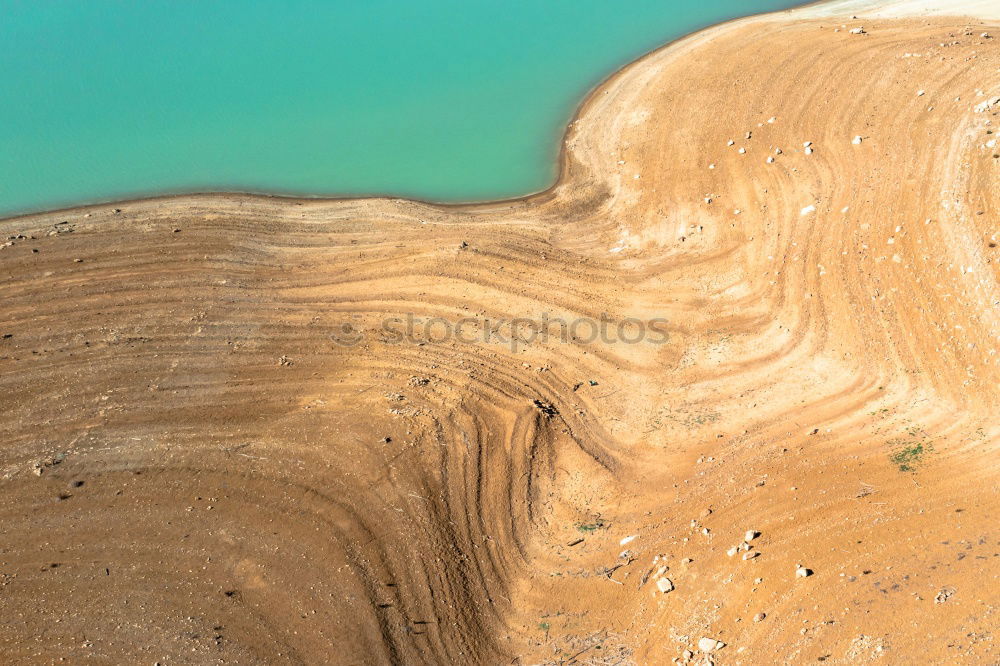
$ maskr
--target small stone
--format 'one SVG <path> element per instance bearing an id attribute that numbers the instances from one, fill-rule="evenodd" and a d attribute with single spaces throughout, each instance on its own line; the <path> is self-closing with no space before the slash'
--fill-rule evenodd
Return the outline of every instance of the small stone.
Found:
<path id="1" fill-rule="evenodd" d="M 761 554 L 757 551 L 751 551 L 744 553 L 743 558 L 744 562 L 745 561 L 755 558 Z"/>
<path id="2" fill-rule="evenodd" d="M 754 616 L 753 621 L 755 622 L 759 622 L 763 621 L 766 617 L 766 613 L 759 613 Z"/>
<path id="3" fill-rule="evenodd" d="M 674 586 L 671 580 L 667 578 L 660 578 L 656 584 L 657 587 L 661 593 L 667 593 L 674 590 Z"/>
<path id="4" fill-rule="evenodd" d="M 748 542 L 753 540 L 761 534 L 754 530 L 748 530 L 745 534 L 744 541 Z"/>
<path id="5" fill-rule="evenodd" d="M 853 145 L 858 145 L 862 144 L 863 140 L 863 136 L 858 135 L 857 137 L 856 135 L 852 141 Z"/>
<path id="6" fill-rule="evenodd" d="M 625 545 L 636 539 L 640 535 L 630 535 L 620 540 L 620 545 L 624 546 Z"/>
<path id="7" fill-rule="evenodd" d="M 739 552 L 739 546 L 735 546 L 727 550 L 727 556 L 731 557 L 735 555 Z"/>
<path id="8" fill-rule="evenodd" d="M 803 578 L 813 575 L 813 571 L 805 567 L 799 566 L 796 569 L 796 577 Z"/>
<path id="9" fill-rule="evenodd" d="M 698 646 L 699 650 L 705 653 L 710 653 L 725 646 L 724 642 L 712 638 L 704 637 L 698 640 Z"/>

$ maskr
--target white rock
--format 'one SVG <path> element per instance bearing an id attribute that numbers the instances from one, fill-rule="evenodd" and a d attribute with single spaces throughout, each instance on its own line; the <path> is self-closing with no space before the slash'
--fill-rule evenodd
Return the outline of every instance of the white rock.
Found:
<path id="1" fill-rule="evenodd" d="M 735 143 L 735 141 L 733 140 L 729 140 L 727 144 L 729 146 L 733 146 Z"/>
<path id="2" fill-rule="evenodd" d="M 925 91 L 924 90 L 920 90 L 918 91 L 917 92 L 917 96 L 923 96 L 925 95 Z"/>
<path id="3" fill-rule="evenodd" d="M 660 578 L 656 584 L 657 587 L 661 593 L 667 593 L 675 589 L 673 584 L 671 580 L 667 578 Z"/>
<path id="4" fill-rule="evenodd" d="M 734 546 L 727 550 L 727 556 L 731 557 L 735 555 L 739 552 L 739 546 Z"/>
<path id="5" fill-rule="evenodd" d="M 746 153 L 746 149 L 742 147 L 737 151 L 741 154 L 745 154 Z"/>
<path id="6" fill-rule="evenodd" d="M 775 152 L 776 155 L 781 155 L 783 152 L 781 148 L 776 148 L 774 152 Z"/>
<path id="7" fill-rule="evenodd" d="M 770 124 L 774 124 L 776 121 L 776 117 L 770 117 L 767 122 Z"/>
<path id="8" fill-rule="evenodd" d="M 857 27 L 852 29 L 848 32 L 851 34 L 866 34 L 866 32 L 863 27 Z"/>
<path id="9" fill-rule="evenodd" d="M 798 566 L 796 569 L 796 577 L 803 578 L 811 576 L 813 574 L 812 570 L 802 566 Z"/>
<path id="10" fill-rule="evenodd" d="M 713 638 L 704 637 L 698 640 L 698 647 L 702 652 L 709 653 L 722 648 L 725 647 L 725 643 Z"/>
<path id="11" fill-rule="evenodd" d="M 745 561 L 752 559 L 758 556 L 759 556 L 760 553 L 756 551 L 749 551 L 744 554 L 742 559 Z"/>
<path id="12" fill-rule="evenodd" d="M 759 532 L 752 530 L 748 530 L 745 534 L 744 541 L 748 542 L 754 540 L 758 535 L 759 537 Z"/>
<path id="13" fill-rule="evenodd" d="M 769 156 L 766 161 L 768 164 L 772 164 L 775 162 L 775 158 L 773 156 Z"/>
<path id="14" fill-rule="evenodd" d="M 630 536 L 624 537 L 624 538 L 620 540 L 620 545 L 625 545 L 631 542 L 636 539 L 640 535 L 632 535 Z"/>
<path id="15" fill-rule="evenodd" d="M 801 216 L 805 216 L 815 212 L 816 210 L 816 205 L 810 205 L 805 207 L 801 211 Z"/>
<path id="16" fill-rule="evenodd" d="M 813 145 L 813 142 L 809 141 L 807 141 L 803 143 L 803 146 L 807 148 Z"/>
<path id="17" fill-rule="evenodd" d="M 806 147 L 804 151 L 806 155 L 810 155 L 813 154 L 814 150 L 812 147 Z"/>
<path id="18" fill-rule="evenodd" d="M 855 145 L 860 145 L 863 141 L 863 137 L 859 135 L 855 136 L 852 142 Z"/>
<path id="19" fill-rule="evenodd" d="M 1000 106 L 1000 96 L 999 96 L 986 100 L 974 107 L 974 112 L 978 113 L 982 113 L 991 110 L 995 106 Z"/>

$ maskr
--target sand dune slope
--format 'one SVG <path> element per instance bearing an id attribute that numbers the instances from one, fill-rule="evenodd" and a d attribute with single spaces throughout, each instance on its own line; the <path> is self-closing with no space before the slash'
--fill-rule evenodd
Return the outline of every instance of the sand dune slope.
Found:
<path id="1" fill-rule="evenodd" d="M 1000 162 L 1000 28 L 969 19 L 865 19 L 863 35 L 844 19 L 791 20 L 776 15 L 715 28 L 644 58 L 594 92 L 567 133 L 563 175 L 552 191 L 524 200 L 457 208 L 393 200 L 301 202 L 242 196 L 191 196 L 97 207 L 0 221 L 0 358 L 0 608 L 0 648 L 10 661 L 91 663 L 654 664 L 686 661 L 703 637 L 722 642 L 714 663 L 998 663 L 998 477 Z"/>

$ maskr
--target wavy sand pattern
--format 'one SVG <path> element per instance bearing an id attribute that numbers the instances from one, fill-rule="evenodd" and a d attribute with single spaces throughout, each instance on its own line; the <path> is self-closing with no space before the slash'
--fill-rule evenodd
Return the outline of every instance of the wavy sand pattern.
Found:
<path id="1" fill-rule="evenodd" d="M 1000 165 L 1000 102 L 1000 26 L 991 18 L 816 18 L 822 7 L 717 26 L 640 60 L 593 93 L 567 134 L 563 176 L 551 191 L 522 201 L 445 208 L 398 200 L 296 201 L 232 195 L 175 197 L 1 221 L 0 306 L 0 526 L 0 649 L 11 661 L 121 663 L 659 664 L 681 659 L 705 636 L 726 643 L 710 657 L 717 663 L 998 663 L 997 446 Z M 519 317 L 667 320 L 667 344 L 550 339 L 520 346 L 429 340 L 390 344 L 380 322 L 409 314 L 452 322 Z M 343 343 L 345 321 L 362 337 L 354 347 Z M 761 534 L 730 557 L 749 529 Z"/>

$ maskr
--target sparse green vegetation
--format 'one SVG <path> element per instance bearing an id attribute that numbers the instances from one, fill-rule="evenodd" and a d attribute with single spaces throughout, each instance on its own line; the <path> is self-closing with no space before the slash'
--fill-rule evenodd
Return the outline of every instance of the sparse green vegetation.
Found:
<path id="1" fill-rule="evenodd" d="M 909 422 L 902 431 L 906 434 L 889 439 L 886 443 L 890 449 L 888 456 L 891 463 L 897 466 L 901 472 L 913 472 L 926 461 L 927 454 L 934 452 L 933 444 L 934 438 L 918 423 Z M 898 425 L 892 428 L 898 433 Z"/>
<path id="2" fill-rule="evenodd" d="M 918 465 L 922 463 L 925 454 L 933 449 L 929 443 L 917 443 L 902 446 L 895 451 L 890 455 L 890 460 L 897 465 L 900 471 L 907 472 L 914 471 Z"/>
<path id="3" fill-rule="evenodd" d="M 594 522 L 590 523 L 577 523 L 574 527 L 579 531 L 585 533 L 590 533 L 606 527 L 606 523 L 602 519 L 598 519 Z"/>

